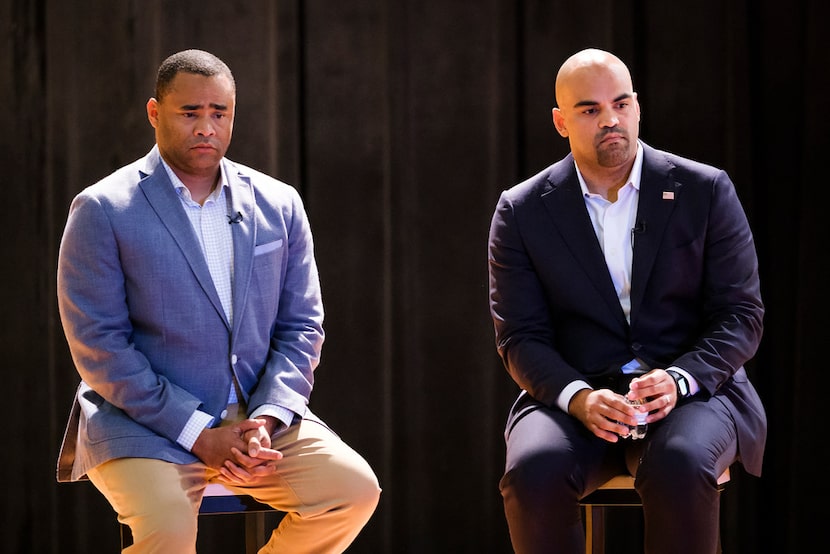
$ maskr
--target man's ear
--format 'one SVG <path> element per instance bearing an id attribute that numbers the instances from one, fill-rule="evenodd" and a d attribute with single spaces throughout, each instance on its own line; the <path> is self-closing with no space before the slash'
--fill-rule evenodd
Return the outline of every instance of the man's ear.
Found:
<path id="1" fill-rule="evenodd" d="M 638 122 L 641 121 L 641 109 L 639 101 L 638 94 L 634 91 L 633 96 L 635 102 L 637 113 L 637 118 Z"/>
<path id="2" fill-rule="evenodd" d="M 146 107 L 148 119 L 153 128 L 157 128 L 158 116 L 158 101 L 154 98 L 150 98 L 147 103 Z"/>
<path id="3" fill-rule="evenodd" d="M 564 116 L 559 108 L 552 108 L 552 117 L 554 125 L 557 131 L 562 137 L 566 138 L 568 137 L 568 133 L 564 118 Z"/>

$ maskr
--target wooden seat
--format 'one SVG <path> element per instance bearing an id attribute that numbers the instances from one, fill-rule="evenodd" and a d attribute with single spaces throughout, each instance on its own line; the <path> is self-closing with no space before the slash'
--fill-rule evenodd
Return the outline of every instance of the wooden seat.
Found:
<path id="1" fill-rule="evenodd" d="M 258 502 L 248 495 L 240 495 L 230 490 L 218 483 L 211 483 L 206 487 L 199 511 L 199 515 L 244 514 L 245 524 L 245 554 L 256 554 L 259 548 L 265 544 L 268 536 L 268 531 L 265 526 L 265 514 L 269 512 L 280 513 L 270 506 Z M 121 524 L 121 550 L 132 544 L 132 536 L 128 525 Z"/>
<path id="2" fill-rule="evenodd" d="M 586 530 L 586 554 L 604 554 L 605 548 L 605 507 L 642 506 L 642 502 L 634 487 L 634 477 L 625 474 L 613 477 L 593 492 L 585 496 L 579 503 L 585 508 L 584 518 Z M 719 490 L 723 490 L 724 486 L 730 479 L 730 472 L 728 467 L 718 479 Z M 717 550 L 720 552 L 720 543 Z"/>

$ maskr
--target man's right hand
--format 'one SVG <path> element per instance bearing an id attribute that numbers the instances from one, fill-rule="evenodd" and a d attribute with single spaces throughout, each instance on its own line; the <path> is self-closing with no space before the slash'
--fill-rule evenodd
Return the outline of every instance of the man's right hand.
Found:
<path id="1" fill-rule="evenodd" d="M 219 470 L 225 466 L 225 462 L 234 458 L 232 447 L 244 452 L 248 452 L 248 444 L 243 438 L 246 432 L 258 429 L 264 423 L 260 421 L 247 419 L 235 424 L 214 428 L 207 428 L 202 431 L 192 447 L 191 451 L 205 463 L 208 467 Z"/>
<path id="2" fill-rule="evenodd" d="M 581 421 L 596 436 L 610 442 L 617 442 L 620 438 L 628 435 L 630 431 L 629 425 L 636 426 L 635 407 L 628 404 L 623 396 L 608 389 L 584 389 L 577 392 L 573 397 L 568 407 L 569 413 Z"/>

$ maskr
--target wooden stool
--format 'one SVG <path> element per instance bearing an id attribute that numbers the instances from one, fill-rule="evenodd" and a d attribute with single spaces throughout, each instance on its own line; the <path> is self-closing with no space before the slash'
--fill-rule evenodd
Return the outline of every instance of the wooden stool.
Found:
<path id="1" fill-rule="evenodd" d="M 244 514 L 245 524 L 245 554 L 256 554 L 259 548 L 265 544 L 268 535 L 265 525 L 265 512 L 280 513 L 268 505 L 259 503 L 251 497 L 246 495 L 239 495 L 218 483 L 207 484 L 199 511 L 201 515 Z M 121 524 L 121 550 L 132 544 L 132 536 L 128 525 Z"/>
<path id="2" fill-rule="evenodd" d="M 642 506 L 642 502 L 634 487 L 634 479 L 631 475 L 623 474 L 610 479 L 596 490 L 583 498 L 580 503 L 585 509 L 586 545 L 586 554 L 604 554 L 605 548 L 605 507 Z M 729 467 L 727 468 L 717 481 L 720 492 L 730 479 Z M 720 542 L 717 550 L 720 552 Z"/>

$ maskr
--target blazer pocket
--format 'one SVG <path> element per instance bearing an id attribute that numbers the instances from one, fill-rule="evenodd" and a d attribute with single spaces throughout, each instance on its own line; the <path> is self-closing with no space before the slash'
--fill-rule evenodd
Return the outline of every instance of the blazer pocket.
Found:
<path id="1" fill-rule="evenodd" d="M 274 241 L 255 246 L 254 256 L 259 256 L 275 250 L 281 247 L 283 243 L 283 239 L 279 239 Z"/>

